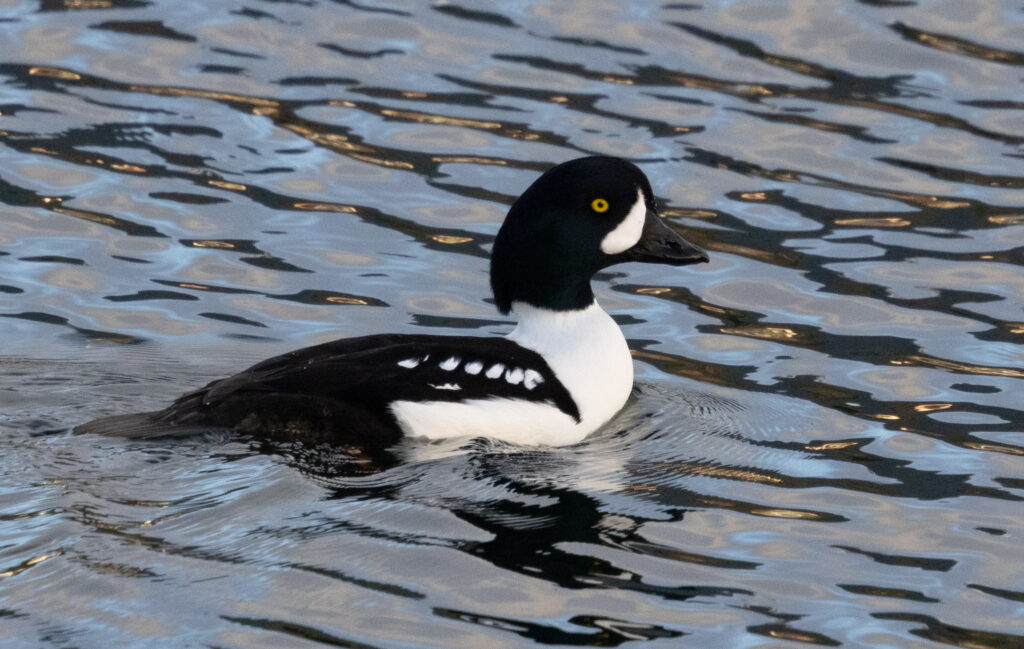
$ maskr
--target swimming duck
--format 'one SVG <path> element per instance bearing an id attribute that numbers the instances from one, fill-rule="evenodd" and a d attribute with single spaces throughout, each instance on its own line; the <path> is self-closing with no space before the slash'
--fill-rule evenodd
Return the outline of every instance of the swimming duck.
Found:
<path id="1" fill-rule="evenodd" d="M 633 384 L 632 358 L 620 328 L 596 301 L 589 282 L 597 271 L 624 262 L 660 263 L 676 266 L 709 261 L 705 252 L 683 239 L 659 218 L 649 180 L 637 166 L 620 158 L 593 155 L 557 165 L 540 176 L 513 204 L 494 242 L 490 266 L 491 288 L 499 312 L 515 316 L 518 326 L 505 337 L 383 334 L 337 340 L 276 356 L 183 396 L 162 411 L 102 418 L 77 427 L 75 432 L 150 438 L 191 434 L 205 429 L 228 428 L 244 433 L 336 440 L 343 443 L 382 448 L 396 443 L 403 435 L 434 439 L 463 436 L 494 438 L 517 444 L 566 445 L 576 443 L 608 421 L 625 404 Z"/>

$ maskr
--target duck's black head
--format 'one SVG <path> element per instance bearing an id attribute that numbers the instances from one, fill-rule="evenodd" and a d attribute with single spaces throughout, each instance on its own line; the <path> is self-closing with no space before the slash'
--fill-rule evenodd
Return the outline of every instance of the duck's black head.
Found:
<path id="1" fill-rule="evenodd" d="M 686 241 L 667 226 L 656 213 L 654 198 L 649 181 L 638 167 L 620 158 L 596 156 L 576 159 L 553 167 L 536 180 L 513 204 L 495 240 L 491 261 L 491 285 L 498 308 L 506 314 L 515 300 L 543 308 L 560 311 L 587 308 L 594 300 L 589 281 L 598 270 L 620 262 L 634 261 L 682 265 L 708 261 L 706 253 Z"/>

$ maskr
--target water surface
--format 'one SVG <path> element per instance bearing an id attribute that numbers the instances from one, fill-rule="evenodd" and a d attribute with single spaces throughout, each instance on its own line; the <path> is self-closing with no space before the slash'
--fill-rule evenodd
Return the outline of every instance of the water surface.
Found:
<path id="1" fill-rule="evenodd" d="M 328 0 L 158 3 L 141 0 L 15 0 L 0 7 L 0 620 L 5 647 L 516 647 L 536 645 L 691 647 L 1018 647 L 1024 645 L 1024 410 L 1019 403 L 1024 372 L 1024 12 L 1018 1 L 987 1 L 415 3 Z M 544 168 L 587 153 L 627 156 L 648 173 L 669 223 L 712 256 L 708 265 L 674 269 L 633 264 L 609 269 L 594 282 L 599 301 L 620 321 L 637 359 L 638 390 L 619 418 L 577 447 L 532 450 L 472 439 L 433 445 L 407 440 L 383 460 L 348 450 L 213 435 L 185 442 L 135 442 L 69 434 L 70 427 L 96 416 L 160 408 L 182 392 L 271 355 L 338 337 L 389 331 L 493 336 L 511 329 L 490 303 L 486 256 L 508 205 Z"/>

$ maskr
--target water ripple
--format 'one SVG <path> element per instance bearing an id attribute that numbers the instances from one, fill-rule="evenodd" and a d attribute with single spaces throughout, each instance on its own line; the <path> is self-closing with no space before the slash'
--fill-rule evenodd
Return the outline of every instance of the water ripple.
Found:
<path id="1" fill-rule="evenodd" d="M 0 208 L 0 557 L 1 619 L 12 647 L 302 644 L 350 647 L 519 647 L 525 644 L 755 646 L 1019 646 L 1019 504 L 1024 496 L 1024 412 L 1021 408 L 1024 196 L 1020 29 L 1024 16 L 1013 3 L 801 2 L 423 4 L 306 0 L 244 6 L 107 0 L 44 0 L 0 9 Z M 630 265 L 599 273 L 594 289 L 626 333 L 637 367 L 637 388 L 626 409 L 596 435 L 569 449 L 525 449 L 486 440 L 407 441 L 383 453 L 214 432 L 187 442 L 132 443 L 67 434 L 70 427 L 99 415 L 158 409 L 180 393 L 271 355 L 334 338 L 388 331 L 492 335 L 511 329 L 491 305 L 486 262 L 499 222 L 524 187 L 551 164 L 594 152 L 628 157 L 648 172 L 666 222 L 709 251 L 712 263 L 693 271 Z"/>

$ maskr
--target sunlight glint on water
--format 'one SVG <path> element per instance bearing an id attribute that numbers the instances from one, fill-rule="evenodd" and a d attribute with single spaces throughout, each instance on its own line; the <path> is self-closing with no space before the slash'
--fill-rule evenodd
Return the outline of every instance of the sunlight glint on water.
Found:
<path id="1" fill-rule="evenodd" d="M 1020 506 L 1024 493 L 1022 246 L 1024 239 L 1024 13 L 1012 1 L 914 1 L 634 3 L 166 3 L 43 0 L 0 7 L 0 628 L 9 647 L 185 646 L 508 647 L 543 645 L 701 647 L 1013 647 L 1024 644 Z M 509 203 L 549 165 L 593 153 L 627 156 L 647 172 L 669 221 L 712 258 L 699 268 L 615 267 L 594 282 L 599 301 L 622 325 L 637 361 L 638 390 L 625 412 L 581 446 L 526 450 L 481 440 L 427 444 L 407 439 L 384 462 L 350 449 L 290 445 L 216 435 L 184 442 L 136 442 L 69 435 L 70 428 L 96 416 L 161 408 L 179 394 L 267 357 L 320 341 L 387 331 L 491 336 L 511 330 L 489 301 L 487 252 Z"/>

